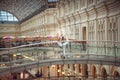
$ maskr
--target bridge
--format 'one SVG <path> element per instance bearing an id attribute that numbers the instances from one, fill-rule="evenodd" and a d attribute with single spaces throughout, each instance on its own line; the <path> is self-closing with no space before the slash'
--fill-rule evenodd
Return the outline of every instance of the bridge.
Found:
<path id="1" fill-rule="evenodd" d="M 52 41 L 50 42 L 44 42 L 31 44 L 18 46 L 10 48 L 1 48 L 0 51 L 0 59 L 1 57 L 0 64 L 0 75 L 3 75 L 15 72 L 17 72 L 25 70 L 30 70 L 30 69 L 44 66 L 48 66 L 60 64 L 100 64 L 107 65 L 120 66 L 120 44 L 119 42 L 115 42 L 101 41 L 86 41 L 88 42 L 82 41 L 70 41 L 69 44 L 65 46 L 65 49 L 62 47 L 58 45 L 58 41 Z"/>

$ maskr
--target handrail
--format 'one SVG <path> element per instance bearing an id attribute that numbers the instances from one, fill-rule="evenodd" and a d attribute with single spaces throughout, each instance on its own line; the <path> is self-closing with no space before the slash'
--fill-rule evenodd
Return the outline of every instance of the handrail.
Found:
<path id="1" fill-rule="evenodd" d="M 4 67 L 0 68 L 0 75 L 3 75 L 8 74 L 12 72 L 17 72 L 15 71 L 19 72 L 25 70 L 31 70 L 29 69 L 38 67 L 49 66 L 53 65 L 66 64 L 76 64 L 74 63 L 83 64 L 101 64 L 105 65 L 103 64 L 108 65 L 120 66 L 120 64 L 117 63 L 120 63 L 119 61 L 116 63 L 115 63 L 111 60 L 109 60 L 105 58 L 101 60 L 97 59 L 91 58 L 89 60 L 87 59 L 86 59 L 82 58 L 84 59 L 78 58 L 79 59 L 75 58 L 71 58 L 73 59 L 53 59 L 49 60 L 48 58 L 48 60 L 44 60 L 35 62 L 25 63 L 27 64 L 16 65 L 12 66 L 14 65 L 6 67 Z"/>
<path id="2" fill-rule="evenodd" d="M 60 43 L 65 42 L 67 41 L 65 40 L 61 40 L 63 41 L 54 41 L 42 42 L 29 44 L 23 45 L 18 46 L 9 48 L 0 48 L 0 50 L 8 50 L 15 49 L 19 48 L 32 46 L 37 45 L 51 43 L 55 43 L 62 42 Z M 91 40 L 81 40 L 83 41 L 75 40 L 69 40 L 69 42 L 80 42 L 80 43 L 84 42 L 88 43 L 89 42 L 98 42 L 111 43 L 115 43 L 113 44 L 119 43 L 120 45 L 120 42 L 116 41 L 112 42 L 114 41 L 107 40 L 109 41 L 101 40 L 103 41 L 95 40 L 97 41 Z"/>
<path id="3" fill-rule="evenodd" d="M 9 62 L 0 62 L 0 64 L 13 64 L 13 63 L 17 63 L 17 62 L 32 61 L 32 62 L 37 62 L 38 60 L 42 61 L 42 60 L 62 59 L 62 55 L 61 54 L 51 54 L 51 55 L 49 54 L 49 55 L 45 55 L 44 54 L 39 56 L 33 56 L 29 58 L 25 58 L 25 59 L 18 59 L 18 60 L 14 60 Z M 73 59 L 73 58 L 78 58 L 78 59 L 81 58 L 81 59 L 83 58 L 84 59 L 88 60 L 88 58 L 92 60 L 92 58 L 96 59 L 96 58 L 100 60 L 102 60 L 102 59 L 110 59 L 110 60 L 114 60 L 115 58 L 111 56 L 104 56 L 104 55 L 95 55 L 95 54 L 88 55 L 88 54 L 83 54 L 83 53 L 75 53 L 73 54 L 73 53 L 68 53 L 66 54 L 65 59 Z M 120 57 L 116 57 L 116 59 L 120 60 Z M 117 62 L 120 62 L 120 61 L 117 61 Z M 34 57 L 33 59 L 32 57 Z M 23 55 L 24 56 L 24 55 Z M 40 57 L 40 58 L 39 57 Z M 39 58 L 39 59 L 38 58 Z M 113 61 L 114 62 L 114 61 Z"/>
<path id="4" fill-rule="evenodd" d="M 64 63 L 67 64 L 68 60 L 71 61 L 73 61 L 75 64 L 78 60 L 80 64 L 84 63 L 89 64 L 105 64 L 109 65 L 120 66 L 120 46 L 119 42 L 114 43 L 114 44 L 112 47 L 111 44 L 113 42 L 105 42 L 98 44 L 95 42 L 90 43 L 88 42 L 85 43 L 80 41 L 80 44 L 79 42 L 75 42 L 72 40 L 70 40 L 68 45 L 67 43 L 66 47 L 65 54 L 63 54 L 63 47 L 57 45 L 58 42 L 60 42 L 62 43 L 66 41 L 56 41 L 44 42 L 31 44 L 18 46 L 16 47 L 8 48 L 4 48 L 3 51 L 0 51 L 1 52 L 0 57 L 1 57 L 0 62 L 0 72 L 7 69 L 9 72 L 10 70 L 10 68 L 14 68 L 19 71 L 17 68 L 19 68 L 18 67 L 23 69 L 25 68 L 29 69 L 29 66 L 27 65 L 38 65 L 39 62 L 39 66 L 41 66 L 46 63 L 48 63 L 47 65 L 56 64 L 56 61 L 57 59 L 58 61 L 57 63 L 62 64 Z M 13 54 L 19 54 L 19 52 L 22 57 L 21 59 L 14 58 L 14 56 L 12 60 L 11 55 L 13 56 Z M 1 61 L 3 57 L 4 60 L 4 57 L 10 59 L 7 62 L 3 61 Z M 34 46 L 40 44 L 51 44 L 47 46 L 46 45 L 42 46 Z M 31 54 L 35 53 L 34 54 L 34 55 Z M 53 53 L 48 53 L 51 52 Z M 33 66 L 36 67 L 38 66 Z M 45 63 L 43 63 L 44 61 Z M 4 63 L 4 67 L 3 65 Z M 49 62 L 50 61 L 52 62 Z"/>
<path id="5" fill-rule="evenodd" d="M 0 50 L 8 50 L 21 48 L 26 47 L 37 45 L 50 43 L 57 43 L 59 41 L 50 41 L 48 42 L 43 42 L 30 44 L 22 45 L 14 47 L 8 48 L 0 48 Z M 62 42 L 63 42 L 63 41 L 62 40 Z"/>

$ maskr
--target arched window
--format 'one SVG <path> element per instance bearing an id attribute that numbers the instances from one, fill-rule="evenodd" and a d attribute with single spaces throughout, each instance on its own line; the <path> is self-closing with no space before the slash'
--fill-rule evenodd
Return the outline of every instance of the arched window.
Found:
<path id="1" fill-rule="evenodd" d="M 0 22 L 9 21 L 7 22 L 12 21 L 18 21 L 18 19 L 12 14 L 8 12 L 4 11 L 0 11 Z"/>

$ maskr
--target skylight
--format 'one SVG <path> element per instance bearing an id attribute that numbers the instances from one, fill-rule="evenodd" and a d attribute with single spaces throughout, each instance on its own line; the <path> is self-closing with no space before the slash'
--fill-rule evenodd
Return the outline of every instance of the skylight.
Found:
<path id="1" fill-rule="evenodd" d="M 16 21 L 17 23 L 18 20 L 14 15 L 8 12 L 4 11 L 0 11 L 0 22 L 9 21 L 7 22 L 12 21 Z"/>
<path id="2" fill-rule="evenodd" d="M 48 2 L 57 2 L 59 0 L 48 0 Z"/>

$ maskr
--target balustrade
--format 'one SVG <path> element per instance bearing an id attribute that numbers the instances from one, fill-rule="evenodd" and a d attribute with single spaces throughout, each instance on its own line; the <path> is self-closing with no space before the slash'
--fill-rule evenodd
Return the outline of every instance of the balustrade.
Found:
<path id="1" fill-rule="evenodd" d="M 0 74 L 4 72 L 8 73 L 7 72 L 6 70 L 10 71 L 12 70 L 13 72 L 19 69 L 20 68 L 22 68 L 18 70 L 23 70 L 24 68 L 29 69 L 35 67 L 39 64 L 39 66 L 42 66 L 54 64 L 66 64 L 65 61 L 72 61 L 67 63 L 72 63 L 80 61 L 84 61 L 89 64 L 89 63 L 98 64 L 104 64 L 113 65 L 120 66 L 120 46 L 120 42 L 101 41 L 75 41 L 71 40 L 70 39 L 69 44 L 68 43 L 65 47 L 65 54 L 62 53 L 64 53 L 63 46 L 62 47 L 58 45 L 59 42 L 63 44 L 65 42 L 63 41 L 55 41 L 43 42 L 31 44 L 24 45 L 8 48 L 0 48 L 1 52 L 0 50 Z M 40 45 L 41 45 L 42 43 L 42 46 L 37 46 Z M 45 45 L 43 44 L 47 44 L 47 46 Z M 14 71 L 13 69 L 14 67 Z"/>

